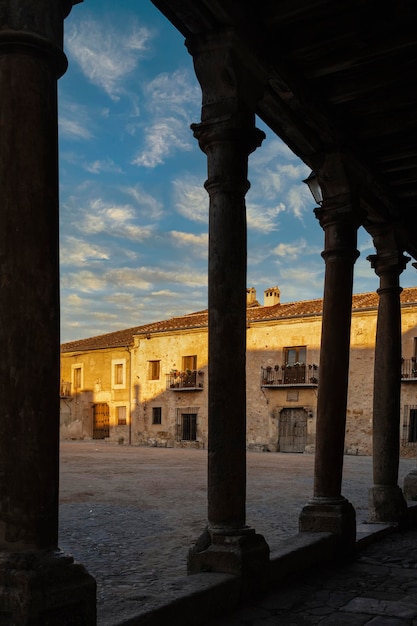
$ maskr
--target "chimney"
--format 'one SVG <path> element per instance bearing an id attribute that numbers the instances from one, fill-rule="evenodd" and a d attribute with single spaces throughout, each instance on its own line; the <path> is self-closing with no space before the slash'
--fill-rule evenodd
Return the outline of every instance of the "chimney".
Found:
<path id="1" fill-rule="evenodd" d="M 259 306 L 259 303 L 256 298 L 256 289 L 253 287 L 249 288 L 247 288 L 246 291 L 247 295 L 246 302 L 247 307 Z"/>
<path id="2" fill-rule="evenodd" d="M 279 286 L 276 286 L 271 288 L 264 291 L 264 306 L 271 306 L 275 305 L 280 304 L 280 291 L 278 287 Z"/>

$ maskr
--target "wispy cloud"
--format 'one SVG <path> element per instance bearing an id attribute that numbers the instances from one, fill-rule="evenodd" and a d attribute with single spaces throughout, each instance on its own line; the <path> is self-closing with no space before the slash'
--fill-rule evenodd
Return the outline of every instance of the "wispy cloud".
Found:
<path id="1" fill-rule="evenodd" d="M 139 59 L 145 52 L 152 34 L 149 29 L 130 23 L 124 33 L 117 29 L 109 20 L 105 23 L 92 18 L 88 18 L 73 25 L 67 33 L 65 43 L 69 55 L 79 66 L 89 81 L 103 90 L 114 100 L 119 98 L 123 83 L 136 67 Z"/>
<path id="2" fill-rule="evenodd" d="M 182 248 L 186 248 L 189 252 L 190 256 L 196 255 L 201 258 L 207 258 L 208 250 L 208 233 L 196 234 L 176 231 L 172 231 L 170 233 L 175 245 Z"/>
<path id="3" fill-rule="evenodd" d="M 293 260 L 297 258 L 304 253 L 307 246 L 307 242 L 303 239 L 295 242 L 287 243 L 281 243 L 276 246 L 273 250 L 273 254 L 279 257 L 285 258 L 289 258 Z"/>
<path id="4" fill-rule="evenodd" d="M 103 160 L 97 160 L 91 163 L 88 163 L 84 166 L 87 172 L 94 174 L 109 173 L 121 173 L 122 171 L 121 167 L 115 164 L 115 162 L 111 159 L 107 159 Z"/>
<path id="5" fill-rule="evenodd" d="M 126 194 L 130 196 L 135 202 L 138 214 L 149 221 L 156 221 L 162 218 L 165 214 L 162 203 L 159 200 L 149 193 L 145 191 L 141 185 L 137 184 L 120 189 Z"/>
<path id="6" fill-rule="evenodd" d="M 208 214 L 209 198 L 207 192 L 203 186 L 203 181 L 196 176 L 186 175 L 181 178 L 178 178 L 173 181 L 173 188 L 175 208 L 179 214 L 188 219 L 197 222 L 204 223 L 208 223 Z"/>
<path id="7" fill-rule="evenodd" d="M 93 136 L 91 129 L 91 125 L 89 113 L 85 107 L 78 104 L 72 103 L 63 98 L 59 110 L 59 131 L 61 136 L 68 139 L 79 140 L 90 140 Z"/>
<path id="8" fill-rule="evenodd" d="M 167 157 L 171 156 L 175 150 L 190 151 L 193 147 L 191 142 L 184 131 L 184 125 L 182 121 L 173 117 L 168 117 L 156 121 L 147 128 L 145 135 L 145 146 L 132 161 L 132 164 L 149 168 L 153 168 L 164 163 Z"/>
<path id="9" fill-rule="evenodd" d="M 108 260 L 109 259 L 109 255 L 106 249 L 97 245 L 70 236 L 65 238 L 60 247 L 61 261 L 61 265 L 70 265 L 81 266 L 88 262 Z"/>
<path id="10" fill-rule="evenodd" d="M 103 233 L 116 237 L 129 239 L 135 241 L 142 241 L 152 236 L 154 231 L 150 225 L 140 225 L 135 223 L 136 215 L 132 205 L 120 205 L 107 203 L 100 198 L 91 201 L 81 220 L 74 225 L 82 232 L 89 235 Z"/>
<path id="11" fill-rule="evenodd" d="M 201 98 L 196 79 L 191 77 L 191 73 L 185 70 L 178 70 L 171 74 L 164 73 L 159 75 L 145 87 L 146 105 L 147 111 L 152 115 L 152 120 L 145 130 L 144 145 L 132 161 L 133 164 L 149 168 L 153 168 L 161 164 L 176 151 L 191 151 L 195 146 L 189 126 L 193 118 L 194 111 L 197 111 Z"/>
<path id="12" fill-rule="evenodd" d="M 165 73 L 160 74 L 147 85 L 145 89 L 145 93 L 147 97 L 147 107 L 150 112 L 158 116 L 165 116 L 167 111 L 174 113 L 179 117 L 183 118 L 188 122 L 188 113 L 192 110 L 198 107 L 201 101 L 201 91 L 195 78 L 185 69 L 179 69 L 171 74 Z"/>
<path id="13" fill-rule="evenodd" d="M 264 206 L 247 202 L 247 218 L 248 228 L 257 231 L 264 233 L 270 233 L 271 231 L 275 231 L 279 229 L 279 224 L 276 217 L 287 209 L 284 204 L 280 203 L 275 206 Z"/>

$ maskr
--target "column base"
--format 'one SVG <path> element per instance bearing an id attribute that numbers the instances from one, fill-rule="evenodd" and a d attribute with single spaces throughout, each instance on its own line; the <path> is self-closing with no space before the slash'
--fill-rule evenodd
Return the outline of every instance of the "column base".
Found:
<path id="1" fill-rule="evenodd" d="M 401 523 L 405 518 L 407 514 L 407 504 L 401 489 L 398 485 L 373 485 L 369 491 L 369 521 L 379 523 Z"/>
<path id="2" fill-rule="evenodd" d="M 406 500 L 410 500 L 415 501 L 417 500 L 417 469 L 410 471 L 404 478 L 403 487 L 403 493 Z"/>
<path id="3" fill-rule="evenodd" d="M 75 563 L 72 557 L 59 551 L 53 552 L 39 552 L 11 553 L 0 550 L 0 624 L 7 626 L 25 626 L 29 624 L 36 626 L 72 626 L 76 624 L 91 626 L 96 625 L 96 584 L 94 579 L 81 564 Z"/>
<path id="4" fill-rule="evenodd" d="M 250 588 L 255 589 L 261 589 L 267 582 L 269 571 L 269 547 L 262 535 L 256 534 L 254 529 L 247 527 L 233 531 L 217 529 L 211 529 L 207 527 L 194 546 L 189 550 L 187 566 L 188 574 L 204 572 L 219 572 L 232 574 L 241 577 L 246 591 Z"/>
<path id="5" fill-rule="evenodd" d="M 299 528 L 300 532 L 330 532 L 340 537 L 340 551 L 347 554 L 353 550 L 356 542 L 356 517 L 355 510 L 351 503 L 344 497 L 334 498 L 317 497 L 311 499 L 309 503 L 303 508 L 299 518 Z"/>

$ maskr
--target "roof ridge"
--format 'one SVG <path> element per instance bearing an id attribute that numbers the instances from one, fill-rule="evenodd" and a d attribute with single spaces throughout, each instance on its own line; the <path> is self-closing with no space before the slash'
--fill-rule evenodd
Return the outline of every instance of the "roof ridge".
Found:
<path id="1" fill-rule="evenodd" d="M 65 352 L 76 351 L 82 349 L 96 349 L 108 347 L 122 347 L 132 344 L 134 335 L 144 332 L 157 332 L 163 330 L 179 330 L 178 325 L 175 325 L 175 321 L 184 320 L 198 316 L 203 316 L 208 315 L 208 309 L 198 311 L 189 313 L 158 321 L 122 329 L 94 336 L 68 342 L 61 344 L 61 351 Z M 268 306 L 262 305 L 255 307 L 247 307 L 248 316 L 253 321 L 267 320 L 273 316 L 263 315 L 267 312 L 276 314 L 278 310 L 296 306 L 301 310 L 297 315 L 305 315 L 311 313 L 318 313 L 318 310 L 302 311 L 303 305 L 308 304 L 312 305 L 323 302 L 323 298 L 316 298 L 280 303 Z M 368 298 L 376 299 L 378 296 L 376 291 L 374 292 L 366 292 L 352 295 L 352 304 L 354 309 L 355 300 L 362 300 Z M 407 294 L 417 290 L 417 287 L 404 288 L 401 295 L 403 300 Z M 414 301 L 417 302 L 417 292 Z"/>

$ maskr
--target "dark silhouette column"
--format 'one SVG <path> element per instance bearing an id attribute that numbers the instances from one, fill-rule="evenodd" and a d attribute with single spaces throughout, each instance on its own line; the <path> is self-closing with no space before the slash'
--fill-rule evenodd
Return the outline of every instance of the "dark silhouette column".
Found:
<path id="1" fill-rule="evenodd" d="M 410 258 L 403 255 L 390 241 L 391 237 L 379 235 L 373 238 L 378 254 L 367 257 L 380 280 L 380 286 L 377 291 L 379 298 L 375 352 L 373 413 L 373 484 L 369 494 L 369 505 L 370 521 L 379 522 L 400 522 L 406 514 L 407 506 L 401 489 L 398 485 L 398 475 L 400 448 L 400 402 L 401 380 L 401 320 L 400 297 L 402 289 L 399 284 L 399 277 Z"/>
<path id="2" fill-rule="evenodd" d="M 73 3 L 69 0 L 3 0 L 0 7 L 0 118 L 1 130 L 0 153 L 0 438 L 0 623 L 9 625 L 95 623 L 95 582 L 82 567 L 58 550 L 59 414 L 59 345 L 58 184 L 57 118 L 57 79 L 66 69 L 66 59 L 62 49 L 63 22 Z"/>
<path id="3" fill-rule="evenodd" d="M 314 211 L 325 233 L 325 246 L 322 255 L 325 261 L 325 274 L 320 361 L 320 377 L 318 391 L 314 485 L 314 496 L 300 514 L 300 531 L 329 531 L 341 536 L 341 549 L 348 550 L 356 540 L 355 512 L 352 506 L 341 494 L 347 402 L 353 279 L 353 267 L 359 253 L 356 248 L 358 221 L 354 211 L 355 207 L 348 184 L 337 170 L 333 172 L 333 161 L 330 172 L 324 172 L 322 186 L 324 199 L 323 206 Z"/>
<path id="4" fill-rule="evenodd" d="M 209 335 L 208 448 L 208 528 L 189 553 L 188 568 L 190 573 L 201 571 L 222 571 L 246 576 L 249 571 L 259 582 L 266 576 L 269 550 L 265 540 L 246 524 L 246 384 L 245 369 L 246 347 L 246 274 L 247 252 L 245 195 L 249 187 L 247 176 L 248 156 L 263 141 L 264 133 L 255 128 L 254 110 L 242 98 L 245 84 L 233 55 L 233 33 L 228 32 L 186 41 L 194 60 L 196 73 L 202 87 L 203 98 L 202 123 L 191 126 L 201 148 L 207 154 L 208 176 L 205 186 L 209 194 Z M 233 381 L 226 373 L 233 373 Z"/>

